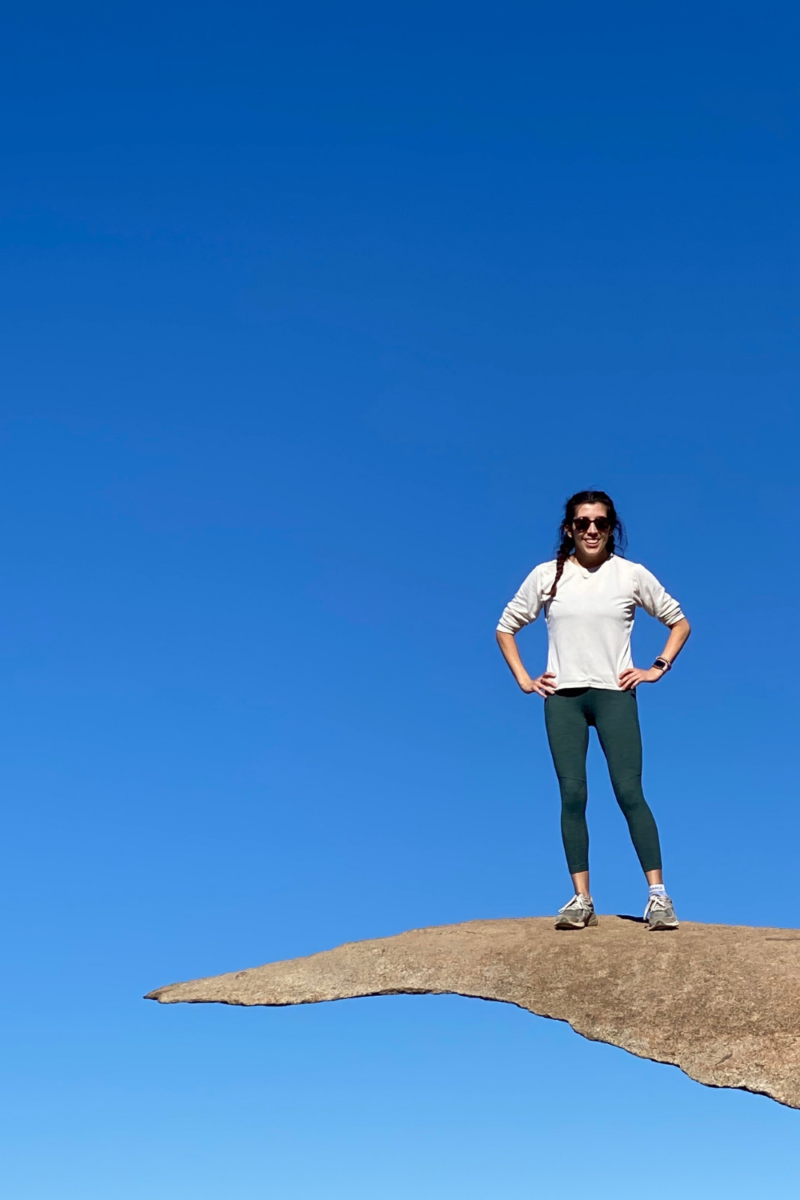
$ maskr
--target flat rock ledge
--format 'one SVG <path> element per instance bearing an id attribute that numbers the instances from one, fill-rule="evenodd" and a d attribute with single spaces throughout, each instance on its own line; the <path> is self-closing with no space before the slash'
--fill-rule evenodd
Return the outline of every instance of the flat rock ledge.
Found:
<path id="1" fill-rule="evenodd" d="M 651 933 L 635 918 L 601 916 L 597 927 L 582 931 L 556 932 L 551 918 L 481 920 L 414 930 L 391 937 L 346 944 L 327 952 L 155 989 L 146 998 L 161 1002 L 280 1006 L 393 994 L 451 994 L 510 1003 L 543 1017 L 564 1021 L 585 1038 L 618 1046 L 637 1056 L 676 1066 L 702 1085 L 743 1089 L 765 1095 L 785 1105 L 800 1109 L 800 930 L 683 923 L 679 931 Z"/>

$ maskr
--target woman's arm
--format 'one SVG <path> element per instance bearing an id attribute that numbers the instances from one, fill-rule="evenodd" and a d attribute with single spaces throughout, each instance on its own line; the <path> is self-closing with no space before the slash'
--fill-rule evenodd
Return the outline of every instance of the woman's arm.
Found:
<path id="1" fill-rule="evenodd" d="M 673 663 L 684 646 L 690 635 L 691 631 L 691 625 L 685 617 L 671 627 L 668 639 L 661 657 L 665 658 L 671 663 Z"/>
<path id="2" fill-rule="evenodd" d="M 691 627 L 685 616 L 671 626 L 669 636 L 661 656 L 673 664 L 685 644 L 691 632 Z M 636 687 L 640 682 L 657 682 L 667 672 L 654 667 L 644 670 L 630 667 L 620 675 L 620 683 L 623 690 L 629 690 Z"/>
<path id="3" fill-rule="evenodd" d="M 523 664 L 513 634 L 498 630 L 495 635 L 504 658 L 522 691 L 526 693 L 536 693 L 545 697 L 552 694 L 555 690 L 552 681 L 556 677 L 551 673 L 546 672 L 536 679 L 532 679 Z"/>

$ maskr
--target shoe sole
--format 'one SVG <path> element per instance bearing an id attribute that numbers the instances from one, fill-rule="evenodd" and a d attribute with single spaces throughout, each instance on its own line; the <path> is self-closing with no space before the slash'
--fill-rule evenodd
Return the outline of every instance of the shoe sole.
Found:
<path id="1" fill-rule="evenodd" d="M 679 924 L 677 921 L 673 923 L 658 922 L 654 923 L 648 923 L 648 927 L 649 931 L 673 931 L 679 929 Z"/>
<path id="2" fill-rule="evenodd" d="M 585 922 L 579 923 L 575 923 L 563 921 L 557 921 L 555 924 L 555 929 L 565 931 L 580 930 L 590 926 L 595 926 L 599 923 L 596 914 L 592 914 Z"/>

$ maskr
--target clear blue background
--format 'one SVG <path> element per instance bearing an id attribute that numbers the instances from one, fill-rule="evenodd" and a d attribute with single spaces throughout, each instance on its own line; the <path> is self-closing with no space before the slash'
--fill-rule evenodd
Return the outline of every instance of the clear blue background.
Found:
<path id="1" fill-rule="evenodd" d="M 668 886 L 687 920 L 796 926 L 798 594 L 798 11 L 789 3 L 182 3 L 29 4 L 7 13 L 2 56 L 2 578 L 0 636 L 4 1080 L 0 1185 L 13 1200 L 137 1200 L 146 1195 L 327 1200 L 504 1198 L 778 1196 L 800 1186 L 799 1114 L 748 1094 L 716 1091 L 514 1009 L 455 998 L 398 998 L 275 1011 L 153 1006 L 140 996 L 155 986 L 425 925 L 494 916 L 549 914 L 569 896 L 540 702 L 517 691 L 493 643 L 497 616 L 530 567 L 550 555 L 564 496 L 591 483 L 611 490 L 630 529 L 630 556 L 646 563 L 682 602 L 696 631 L 677 670 L 642 695 L 647 791 L 661 823 Z M 594 893 L 601 911 L 639 912 L 646 897 L 597 749 L 590 758 Z M 643 616 L 635 635 L 640 665 L 663 647 L 663 629 Z M 520 638 L 531 669 L 544 665 L 544 629 Z"/>

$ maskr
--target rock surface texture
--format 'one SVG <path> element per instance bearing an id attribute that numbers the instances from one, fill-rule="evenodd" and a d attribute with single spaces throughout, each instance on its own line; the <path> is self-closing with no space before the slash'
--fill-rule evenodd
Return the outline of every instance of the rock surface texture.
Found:
<path id="1" fill-rule="evenodd" d="M 393 937 L 346 944 L 327 952 L 156 989 L 146 997 L 164 1003 L 203 1003 L 278 1006 L 393 994 L 452 994 L 511 1003 L 540 1016 L 566 1021 L 583 1037 L 616 1045 L 638 1056 L 678 1066 L 695 1081 L 712 1086 L 738 1088 L 764 1094 L 786 1105 L 800 1109 L 800 930 L 685 924 L 676 932 L 650 933 L 637 919 L 604 916 L 595 929 L 557 933 L 550 918 L 484 920 L 410 931 Z"/>

